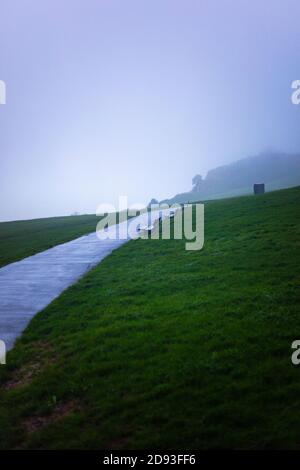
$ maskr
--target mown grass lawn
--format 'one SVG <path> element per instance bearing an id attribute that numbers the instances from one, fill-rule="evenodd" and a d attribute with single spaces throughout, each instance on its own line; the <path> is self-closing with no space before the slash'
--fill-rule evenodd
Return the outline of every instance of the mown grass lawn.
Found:
<path id="1" fill-rule="evenodd" d="M 17 261 L 21 259 L 52 247 L 58 244 L 66 242 L 91 232 L 95 231 L 97 223 L 101 218 L 94 215 L 85 215 L 81 216 L 75 216 L 57 217 L 22 221 L 6 222 L 0 223 L 0 267 L 12 262 Z"/>
<path id="2" fill-rule="evenodd" d="M 131 241 L 121 247 L 34 318 L 7 358 L 8 364 L 0 367 L 0 448 L 97 448 L 126 449 L 154 448 L 167 449 L 233 448 L 300 448 L 300 368 L 291 364 L 291 342 L 300 337 L 299 293 L 300 237 L 299 209 L 300 205 L 300 187 L 257 196 L 244 197 L 207 203 L 205 210 L 205 247 L 199 252 L 185 251 L 184 240 Z"/>

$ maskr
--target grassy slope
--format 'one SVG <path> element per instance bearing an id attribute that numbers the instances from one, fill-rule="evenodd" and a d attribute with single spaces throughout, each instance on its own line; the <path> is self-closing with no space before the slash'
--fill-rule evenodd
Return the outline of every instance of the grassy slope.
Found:
<path id="1" fill-rule="evenodd" d="M 25 221 L 7 222 L 0 223 L 0 267 L 49 248 L 58 244 L 66 242 L 95 230 L 97 222 L 100 218 L 93 215 L 85 215 L 81 216 L 73 216 L 38 219 Z"/>
<path id="2" fill-rule="evenodd" d="M 240 447 L 245 448 L 300 447 L 300 369 L 291 364 L 291 342 L 300 335 L 299 305 L 300 227 L 299 222 L 300 188 L 262 195 L 212 202 L 206 204 L 206 238 L 204 250 L 198 252 L 184 251 L 184 241 L 131 241 L 110 255 L 97 267 L 35 317 L 8 357 L 8 365 L 0 368 L 0 380 L 3 385 L 0 394 L 0 447 L 51 448 L 175 448 Z"/>

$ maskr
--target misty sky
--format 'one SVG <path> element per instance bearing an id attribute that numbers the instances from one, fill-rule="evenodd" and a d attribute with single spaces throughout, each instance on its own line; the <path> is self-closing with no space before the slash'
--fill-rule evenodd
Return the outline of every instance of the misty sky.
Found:
<path id="1" fill-rule="evenodd" d="M 118 195 L 128 195 L 130 203 L 147 202 L 153 197 L 160 199 L 191 189 L 191 178 L 197 173 L 204 175 L 210 168 L 258 153 L 266 147 L 294 153 L 300 150 L 300 107 L 291 104 L 291 82 L 300 78 L 300 0 L 0 0 L 0 79 L 7 83 L 7 105 L 0 105 L 0 181 L 1 195 L 0 220 L 8 220 L 69 214 L 73 212 L 93 213 L 100 202 L 116 203 Z"/>

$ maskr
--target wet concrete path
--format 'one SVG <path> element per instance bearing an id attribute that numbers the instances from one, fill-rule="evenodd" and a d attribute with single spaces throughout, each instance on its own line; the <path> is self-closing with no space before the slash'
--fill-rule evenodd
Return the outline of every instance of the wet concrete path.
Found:
<path id="1" fill-rule="evenodd" d="M 126 223 L 121 223 L 116 227 L 123 238 L 99 240 L 95 232 L 34 255 L 17 262 L 12 263 L 0 269 L 0 339 L 5 342 L 7 350 L 11 349 L 16 339 L 23 331 L 33 316 L 44 308 L 65 290 L 115 249 L 119 247 L 128 240 Z M 135 224 L 147 224 L 147 213 L 135 218 Z M 152 214 L 152 221 L 156 220 L 160 216 Z M 108 232 L 115 231 L 115 227 L 109 227 Z M 163 211 L 165 217 L 167 212 Z"/>

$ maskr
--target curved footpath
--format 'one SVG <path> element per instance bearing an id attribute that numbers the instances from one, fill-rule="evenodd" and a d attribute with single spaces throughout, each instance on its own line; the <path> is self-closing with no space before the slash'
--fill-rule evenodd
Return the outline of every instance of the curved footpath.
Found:
<path id="1" fill-rule="evenodd" d="M 43 309 L 66 289 L 109 254 L 128 240 L 126 221 L 116 225 L 119 235 L 119 239 L 111 239 L 99 240 L 95 232 L 26 258 L 20 261 L 12 263 L 0 269 L 0 340 L 4 340 L 7 350 L 11 349 L 16 339 L 20 335 L 34 315 Z M 148 223 L 148 214 L 142 214 L 134 219 L 134 223 L 144 225 Z M 159 215 L 168 216 L 169 208 L 159 212 L 152 212 L 152 223 L 158 219 Z M 106 232 L 113 232 L 116 228 L 112 226 Z"/>

